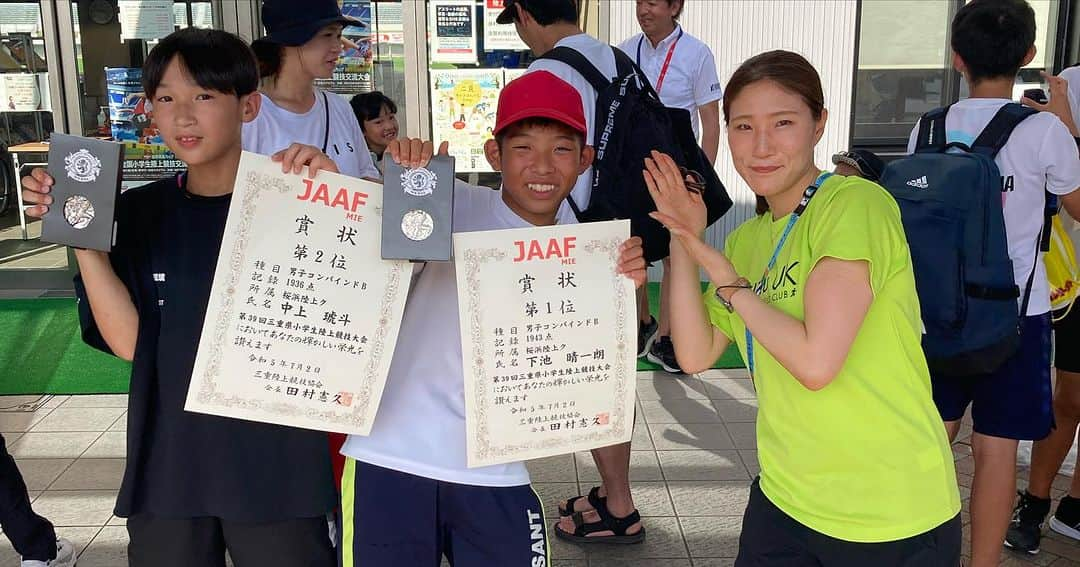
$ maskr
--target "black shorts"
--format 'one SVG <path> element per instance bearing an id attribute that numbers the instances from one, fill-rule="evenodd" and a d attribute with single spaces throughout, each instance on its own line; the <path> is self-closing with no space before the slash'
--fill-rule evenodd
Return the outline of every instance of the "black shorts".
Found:
<path id="1" fill-rule="evenodd" d="M 813 530 L 796 521 L 770 502 L 759 487 L 759 479 L 754 479 L 748 505 L 745 512 L 736 567 L 956 567 L 960 565 L 962 532 L 960 515 L 925 533 L 901 540 L 878 543 L 857 543 L 836 539 Z"/>
<path id="2" fill-rule="evenodd" d="M 1080 373 L 1080 305 L 1075 305 L 1066 317 L 1058 322 L 1054 323 L 1054 366 L 1059 370 L 1075 373 Z"/>

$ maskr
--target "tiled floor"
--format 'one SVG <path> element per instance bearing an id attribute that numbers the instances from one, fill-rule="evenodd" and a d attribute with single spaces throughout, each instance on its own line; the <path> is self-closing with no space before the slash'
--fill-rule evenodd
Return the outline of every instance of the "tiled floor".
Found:
<path id="1" fill-rule="evenodd" d="M 646 522 L 648 539 L 638 546 L 580 548 L 551 538 L 555 566 L 582 567 L 715 567 L 732 565 L 750 480 L 757 471 L 753 421 L 757 410 L 751 382 L 743 372 L 713 371 L 699 377 L 674 378 L 666 374 L 640 373 L 638 382 L 639 418 L 634 437 L 631 474 L 636 502 Z M 59 396 L 46 398 L 10 396 L 0 398 L 0 428 L 28 483 L 36 510 L 56 523 L 59 533 L 75 542 L 80 551 L 79 567 L 120 567 L 125 565 L 126 528 L 111 512 L 124 462 L 125 396 Z M 599 477 L 589 455 L 579 454 L 538 460 L 529 464 L 536 489 L 548 505 L 549 520 L 555 515 L 555 501 L 589 489 Z M 1005 552 L 1002 565 L 1036 565 L 1058 567 L 1080 567 L 1080 545 L 1051 532 L 1044 540 L 1042 553 L 1032 559 Z M 966 508 L 973 467 L 970 446 L 962 442 L 956 446 L 958 471 Z M 0 567 L 18 566 L 17 558 L 6 539 L 0 537 Z M 1054 484 L 1054 498 L 1062 497 L 1071 479 L 1060 475 Z"/>

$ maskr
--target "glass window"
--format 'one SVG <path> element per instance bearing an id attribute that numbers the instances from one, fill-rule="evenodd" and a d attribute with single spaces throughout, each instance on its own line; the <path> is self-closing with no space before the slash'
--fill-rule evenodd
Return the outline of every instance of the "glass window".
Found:
<path id="1" fill-rule="evenodd" d="M 503 10 L 503 0 L 428 0 L 428 87 L 432 139 L 437 142 L 448 141 L 455 160 L 457 172 L 474 183 L 497 187 L 501 177 L 492 171 L 483 153 L 484 142 L 491 137 L 499 93 L 505 83 L 521 75 L 531 61 L 531 53 L 518 36 L 514 24 L 500 25 L 494 20 Z"/>
<path id="2" fill-rule="evenodd" d="M 951 22 L 955 14 L 968 0 L 877 0 L 861 3 L 857 69 L 855 85 L 853 141 L 858 146 L 905 148 L 911 129 L 923 113 L 968 97 L 967 87 L 960 74 L 953 69 L 949 37 Z M 1019 74 L 1013 93 L 1017 101 L 1027 88 L 1046 88 L 1039 71 L 1052 70 L 1058 41 L 1058 2 L 1054 0 L 1029 0 L 1036 17 L 1036 57 Z"/>
<path id="3" fill-rule="evenodd" d="M 66 269 L 69 264 L 66 247 L 40 243 L 40 222 L 29 222 L 20 214 L 17 195 L 19 170 L 25 172 L 44 161 L 47 154 L 47 146 L 43 144 L 54 128 L 49 82 L 57 79 L 49 77 L 41 10 L 39 2 L 16 2 L 0 1 L 0 287 L 27 287 L 21 275 L 27 271 Z"/>
<path id="4" fill-rule="evenodd" d="M 957 8 L 957 0 L 879 0 L 861 3 L 860 25 L 854 107 L 855 115 L 853 137 L 856 144 L 876 145 L 905 144 L 912 127 L 923 113 L 955 100 L 957 76 L 952 69 L 948 42 L 949 24 Z"/>

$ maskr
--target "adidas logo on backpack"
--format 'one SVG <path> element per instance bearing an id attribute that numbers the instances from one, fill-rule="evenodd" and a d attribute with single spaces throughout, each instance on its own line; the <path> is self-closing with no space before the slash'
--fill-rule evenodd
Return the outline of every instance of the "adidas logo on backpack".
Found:
<path id="1" fill-rule="evenodd" d="M 906 185 L 920 189 L 927 189 L 929 186 L 929 184 L 926 176 L 922 176 L 922 177 L 908 181 Z"/>
<path id="2" fill-rule="evenodd" d="M 947 141 L 945 124 L 948 108 L 937 109 L 923 116 L 919 124 L 915 154 L 888 164 L 880 182 L 897 200 L 910 250 L 924 327 L 923 348 L 931 371 L 939 375 L 972 375 L 992 372 L 1013 355 L 1019 346 L 1020 313 L 1026 312 L 1032 281 L 1028 280 L 1020 310 L 1016 300 L 1021 295 L 1014 278 L 1005 229 L 1001 195 L 1001 176 L 994 159 L 1015 127 L 1036 110 L 1012 103 L 1004 105 L 970 147 Z M 928 176 L 936 179 L 932 187 Z"/>

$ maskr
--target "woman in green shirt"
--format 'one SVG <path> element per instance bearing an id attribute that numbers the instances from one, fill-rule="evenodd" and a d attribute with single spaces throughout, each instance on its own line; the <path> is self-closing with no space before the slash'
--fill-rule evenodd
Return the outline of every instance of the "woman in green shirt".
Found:
<path id="1" fill-rule="evenodd" d="M 757 442 L 762 475 L 752 485 L 736 566 L 958 566 L 961 540 L 960 503 L 951 450 L 931 393 L 929 374 L 921 348 L 921 324 L 911 261 L 896 203 L 880 186 L 861 178 L 830 175 L 815 165 L 814 153 L 828 120 L 819 75 L 806 58 L 790 52 L 772 51 L 747 60 L 731 77 L 723 101 L 728 143 L 736 169 L 767 209 L 729 234 L 723 253 L 703 241 L 707 215 L 699 194 L 687 191 L 679 169 L 669 157 L 655 152 L 643 172 L 659 211 L 653 215 L 671 230 L 673 337 L 680 365 L 689 371 L 705 370 L 735 341 L 746 360 L 758 394 Z M 699 285 L 699 267 L 712 282 L 703 298 Z"/>

